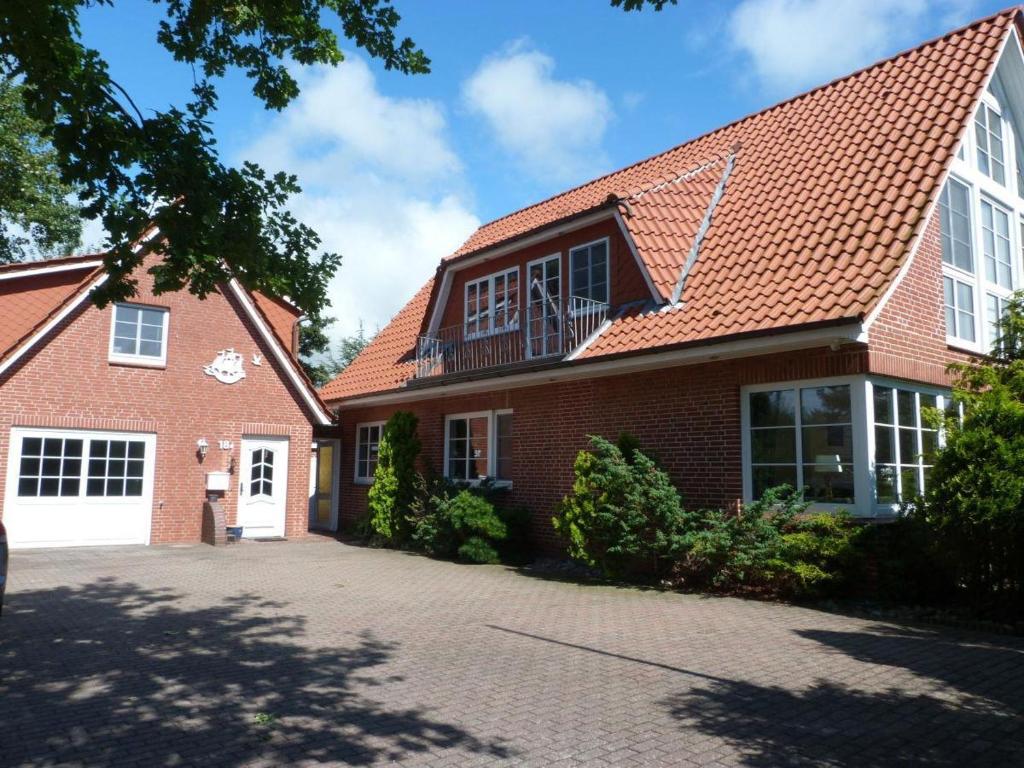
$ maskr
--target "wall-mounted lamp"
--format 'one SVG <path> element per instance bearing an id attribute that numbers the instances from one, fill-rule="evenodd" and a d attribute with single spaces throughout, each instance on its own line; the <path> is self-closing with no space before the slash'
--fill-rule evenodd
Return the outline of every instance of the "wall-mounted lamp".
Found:
<path id="1" fill-rule="evenodd" d="M 197 441 L 197 450 L 199 455 L 201 459 L 206 457 L 209 447 L 209 445 L 206 439 L 201 437 Z"/>

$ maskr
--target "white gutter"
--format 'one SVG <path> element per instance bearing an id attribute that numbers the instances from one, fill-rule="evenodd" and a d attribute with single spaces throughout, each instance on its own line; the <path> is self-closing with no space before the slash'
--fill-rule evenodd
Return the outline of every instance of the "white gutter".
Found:
<path id="1" fill-rule="evenodd" d="M 749 337 L 732 341 L 654 353 L 642 354 L 610 360 L 585 361 L 569 366 L 427 387 L 400 390 L 333 401 L 330 406 L 345 410 L 374 405 L 397 404 L 485 391 L 502 391 L 515 388 L 541 385 L 554 382 L 608 376 L 729 359 L 773 354 L 817 347 L 867 343 L 867 334 L 860 322 L 853 321 L 848 324 L 810 330 Z"/>
<path id="2" fill-rule="evenodd" d="M 91 261 L 87 261 L 71 263 L 57 264 L 45 267 L 31 267 L 27 265 L 25 269 L 19 269 L 8 271 L 0 271 L 0 281 L 30 276 L 44 275 L 76 270 L 89 269 L 94 269 L 103 263 L 101 259 Z"/>

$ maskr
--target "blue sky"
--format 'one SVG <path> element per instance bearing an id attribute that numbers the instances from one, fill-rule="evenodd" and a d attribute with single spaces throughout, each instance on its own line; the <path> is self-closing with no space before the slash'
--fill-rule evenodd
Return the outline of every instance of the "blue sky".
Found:
<path id="1" fill-rule="evenodd" d="M 352 332 L 361 319 L 371 330 L 386 323 L 431 273 L 439 258 L 453 250 L 481 223 L 667 148 L 1003 7 L 1006 3 L 971 0 L 687 0 L 662 12 L 625 13 L 600 0 L 517 0 L 510 2 L 455 0 L 395 0 L 403 19 L 400 31 L 412 37 L 432 58 L 432 73 L 413 77 L 387 71 L 355 50 L 339 68 L 299 71 L 304 94 L 282 113 L 265 112 L 243 76 L 233 72 L 220 84 L 221 104 L 213 123 L 223 157 L 233 164 L 249 158 L 269 169 L 297 172 L 305 190 L 292 209 L 323 236 L 325 247 L 343 254 L 344 262 L 331 287 L 336 337 Z M 161 7 L 137 0 L 122 0 L 113 8 L 95 7 L 82 14 L 84 41 L 103 52 L 115 77 L 144 109 L 159 109 L 187 100 L 192 71 L 174 62 L 154 40 Z"/>

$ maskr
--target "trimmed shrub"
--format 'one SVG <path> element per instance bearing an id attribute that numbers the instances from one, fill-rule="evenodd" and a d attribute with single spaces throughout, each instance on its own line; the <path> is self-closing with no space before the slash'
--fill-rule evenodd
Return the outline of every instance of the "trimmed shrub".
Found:
<path id="1" fill-rule="evenodd" d="M 606 576 L 617 577 L 644 573 L 659 574 L 667 570 L 685 547 L 686 516 L 678 494 L 667 475 L 639 450 L 632 450 L 632 461 L 627 461 L 618 447 L 598 436 L 591 436 L 591 450 L 579 452 L 574 464 L 575 478 L 572 492 L 562 500 L 552 521 L 556 532 L 567 540 L 569 554 L 573 558 L 600 569 Z"/>
<path id="2" fill-rule="evenodd" d="M 499 563 L 499 552 L 495 545 L 507 537 L 507 527 L 491 503 L 481 495 L 468 489 L 457 490 L 450 485 L 433 496 L 422 506 L 423 512 L 414 518 L 413 542 L 426 553 L 436 557 L 455 558 L 477 563 Z"/>
<path id="3" fill-rule="evenodd" d="M 416 461 L 421 449 L 421 443 L 417 433 L 418 419 L 414 414 L 397 410 L 383 427 L 378 452 L 378 461 L 374 476 L 374 482 L 368 493 L 369 521 L 371 529 L 391 546 L 401 546 L 407 544 L 411 535 L 410 512 L 416 496 L 417 482 Z"/>

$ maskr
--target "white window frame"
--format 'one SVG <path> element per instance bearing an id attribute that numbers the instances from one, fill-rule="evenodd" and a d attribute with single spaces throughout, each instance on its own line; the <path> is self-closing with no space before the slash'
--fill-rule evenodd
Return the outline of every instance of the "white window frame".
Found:
<path id="1" fill-rule="evenodd" d="M 852 440 L 853 446 L 854 504 L 835 504 L 816 502 L 811 505 L 811 510 L 832 512 L 845 511 L 858 516 L 868 516 L 868 506 L 866 502 L 870 495 L 870 480 L 866 465 L 867 425 L 861 416 L 865 411 L 865 376 L 848 376 L 822 379 L 806 379 L 745 386 L 741 387 L 742 473 L 744 502 L 753 503 L 753 482 L 750 410 L 749 397 L 752 393 L 783 390 L 797 390 L 795 429 L 796 450 L 795 457 L 798 481 L 802 474 L 803 457 L 799 389 L 846 385 L 850 387 Z"/>
<path id="2" fill-rule="evenodd" d="M 606 237 L 571 247 L 568 251 L 567 267 L 569 274 L 569 295 L 570 303 L 576 294 L 575 273 L 573 266 L 573 253 L 583 249 L 587 249 L 604 242 L 606 252 L 605 269 L 605 281 L 607 288 L 607 299 L 606 304 L 610 305 L 612 292 L 611 275 L 611 255 L 610 238 Z M 588 307 L 588 311 L 599 311 L 599 307 Z M 586 301 L 596 301 L 587 297 Z"/>
<path id="3" fill-rule="evenodd" d="M 369 428 L 378 427 L 380 430 L 378 438 L 378 445 L 383 436 L 383 429 L 386 422 L 382 421 L 372 421 L 359 423 L 355 426 L 355 431 L 354 448 L 355 446 L 354 459 L 353 480 L 355 484 L 362 485 L 371 485 L 374 481 L 374 475 L 364 476 L 360 475 L 360 461 L 359 457 L 360 445 L 360 435 L 363 428 Z"/>
<path id="4" fill-rule="evenodd" d="M 988 321 L 988 295 L 994 295 L 1004 302 L 1023 287 L 1024 266 L 1021 262 L 1024 237 L 1021 226 L 1024 221 L 1024 202 L 1017 185 L 1018 150 L 1012 109 L 1003 107 L 990 87 L 983 94 L 978 107 L 986 106 L 998 114 L 1001 118 L 1005 183 L 1001 184 L 982 172 L 977 163 L 977 144 L 975 114 L 971 118 L 970 127 L 962 140 L 963 158 L 959 151 L 955 154 L 949 178 L 967 187 L 969 200 L 971 238 L 974 266 L 973 274 L 942 261 L 942 276 L 969 285 L 972 291 L 972 309 L 975 320 L 975 342 L 952 335 L 946 327 L 947 346 L 977 354 L 990 354 L 996 342 Z M 1011 286 L 1007 288 L 987 279 L 982 224 L 982 207 L 985 202 L 1003 210 L 1009 218 Z M 992 87 L 999 87 L 994 80 Z"/>
<path id="5" fill-rule="evenodd" d="M 1011 188 L 1011 182 L 1015 187 L 1016 177 L 1016 166 L 1013 162 L 1013 154 L 1011 145 L 1013 138 L 1012 129 L 1008 122 L 998 101 L 990 91 L 986 90 L 983 94 L 971 124 L 973 152 L 969 157 L 980 174 L 998 186 Z M 1003 155 L 998 161 L 1003 167 L 1004 182 L 1000 183 L 991 176 L 982 172 L 978 163 L 977 118 L 985 110 L 985 128 L 987 135 L 992 133 L 989 127 L 989 111 L 993 112 L 999 118 L 1000 126 L 1000 133 L 999 138 L 1002 144 Z M 990 170 L 992 166 L 991 139 L 990 134 L 986 139 L 986 143 L 989 148 L 985 153 L 989 158 Z"/>
<path id="6" fill-rule="evenodd" d="M 811 511 L 846 511 L 858 518 L 884 518 L 898 515 L 900 511 L 899 503 L 878 502 L 875 481 L 875 440 L 874 387 L 901 389 L 937 396 L 937 408 L 944 410 L 950 402 L 951 393 L 947 388 L 877 376 L 862 374 L 861 375 L 776 382 L 744 386 L 740 389 L 743 501 L 752 504 L 752 454 L 750 436 L 749 393 L 848 384 L 851 390 L 851 412 L 853 437 L 853 463 L 855 504 L 837 504 L 811 503 Z M 802 441 L 797 430 L 797 462 L 802 459 Z M 945 443 L 945 435 L 941 429 L 937 438 L 940 449 Z M 918 429 L 918 450 L 921 451 L 921 437 Z M 795 424 L 799 431 L 799 419 Z"/>
<path id="7" fill-rule="evenodd" d="M 480 338 L 515 330 L 519 327 L 522 295 L 521 283 L 519 279 L 519 269 L 518 265 L 479 278 L 467 280 L 464 286 L 463 322 L 464 334 L 465 339 Z M 514 320 L 510 322 L 508 318 L 508 310 L 506 301 L 506 322 L 500 326 L 496 326 L 494 321 L 496 304 L 495 287 L 498 278 L 504 277 L 507 295 L 508 276 L 516 275 L 516 296 L 517 302 Z M 489 302 L 488 329 L 479 329 L 479 298 L 477 312 L 477 330 L 470 331 L 468 300 L 471 286 L 478 286 L 486 283 Z"/>
<path id="8" fill-rule="evenodd" d="M 890 516 L 898 513 L 900 509 L 900 501 L 891 503 L 879 501 L 877 494 L 877 486 L 874 480 L 877 471 L 875 457 L 875 431 L 874 392 L 875 388 L 909 391 L 915 393 L 915 426 L 917 455 L 921 455 L 923 451 L 920 408 L 920 394 L 926 394 L 936 396 L 936 409 L 944 413 L 951 401 L 951 394 L 949 390 L 929 385 L 880 377 L 869 377 L 866 403 L 868 422 L 868 443 L 871 484 L 871 494 L 875 516 Z M 897 468 L 894 489 L 898 499 L 902 497 L 902 479 L 901 466 L 912 466 L 902 463 L 899 429 L 905 427 L 899 422 L 898 399 L 893 396 L 894 422 L 896 433 L 893 460 L 892 464 Z M 918 489 L 926 490 L 922 465 L 919 461 L 916 466 L 918 478 Z M 939 449 L 945 445 L 945 432 L 939 428 L 937 437 Z"/>
<path id="9" fill-rule="evenodd" d="M 497 416 L 513 414 L 513 426 L 515 422 L 513 409 L 497 409 L 460 413 L 446 414 L 444 428 L 444 453 L 443 458 L 444 476 L 448 479 L 467 483 L 472 486 L 479 485 L 483 478 L 463 479 L 453 478 L 451 474 L 449 446 L 450 448 L 450 422 L 457 420 L 466 420 L 486 417 L 488 425 L 487 450 L 488 450 L 486 478 L 494 480 L 494 487 L 511 488 L 513 483 L 510 479 L 497 479 L 496 475 L 497 467 Z"/>
<path id="10" fill-rule="evenodd" d="M 128 302 L 119 302 L 112 306 L 108 348 L 108 361 L 112 363 L 144 367 L 166 367 L 169 332 L 170 312 L 168 308 L 164 307 Z M 159 311 L 163 318 L 161 344 L 161 353 L 160 357 L 137 354 L 128 354 L 116 351 L 114 346 L 117 317 L 117 312 L 120 307 L 132 308 L 142 310 Z"/>

